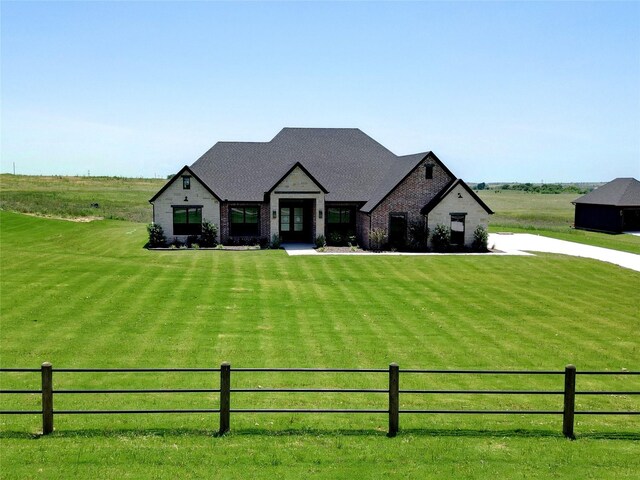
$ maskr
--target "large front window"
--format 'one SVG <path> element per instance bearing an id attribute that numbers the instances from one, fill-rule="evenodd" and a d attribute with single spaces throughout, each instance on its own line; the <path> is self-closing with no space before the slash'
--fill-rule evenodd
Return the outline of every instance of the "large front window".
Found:
<path id="1" fill-rule="evenodd" d="M 177 206 L 173 208 L 173 235 L 199 235 L 202 231 L 202 207 L 198 206 Z"/>
<path id="2" fill-rule="evenodd" d="M 230 208 L 230 236 L 259 236 L 259 208 L 256 206 L 235 206 Z"/>
<path id="3" fill-rule="evenodd" d="M 355 241 L 355 222 L 356 218 L 355 211 L 355 207 L 351 206 L 326 206 L 326 223 L 325 230 L 328 243 L 332 245 L 343 245 Z"/>
<path id="4" fill-rule="evenodd" d="M 350 224 L 353 222 L 351 220 L 353 216 L 353 207 L 328 207 L 327 210 L 327 223 L 332 224 Z"/>

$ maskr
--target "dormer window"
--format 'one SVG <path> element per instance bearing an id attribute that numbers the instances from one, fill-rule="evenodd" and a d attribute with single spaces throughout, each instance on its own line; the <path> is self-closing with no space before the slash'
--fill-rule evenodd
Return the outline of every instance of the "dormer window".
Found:
<path id="1" fill-rule="evenodd" d="M 190 181 L 191 177 L 189 176 L 182 176 L 183 184 L 183 189 L 188 190 L 190 189 Z"/>
<path id="2" fill-rule="evenodd" d="M 433 177 L 433 173 L 434 165 L 432 164 L 425 164 L 425 178 L 428 179 L 432 179 Z"/>

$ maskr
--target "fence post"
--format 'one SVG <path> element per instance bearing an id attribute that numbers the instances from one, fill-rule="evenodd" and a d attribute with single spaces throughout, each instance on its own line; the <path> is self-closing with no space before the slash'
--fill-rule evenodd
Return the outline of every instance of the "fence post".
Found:
<path id="1" fill-rule="evenodd" d="M 43 428 L 42 430 L 43 436 L 53 432 L 53 392 L 52 369 L 52 364 L 48 362 L 44 362 L 41 366 L 42 398 L 42 422 Z"/>
<path id="2" fill-rule="evenodd" d="M 224 362 L 221 364 L 220 375 L 220 424 L 219 435 L 223 435 L 229 431 L 230 427 L 230 375 L 231 367 L 228 362 Z"/>
<path id="3" fill-rule="evenodd" d="M 574 430 L 575 395 L 576 366 L 570 364 L 565 367 L 564 398 L 563 421 L 563 432 L 564 436 L 571 439 L 575 439 Z"/>
<path id="4" fill-rule="evenodd" d="M 388 437 L 395 437 L 399 429 L 399 366 L 396 362 L 389 365 L 389 424 Z"/>

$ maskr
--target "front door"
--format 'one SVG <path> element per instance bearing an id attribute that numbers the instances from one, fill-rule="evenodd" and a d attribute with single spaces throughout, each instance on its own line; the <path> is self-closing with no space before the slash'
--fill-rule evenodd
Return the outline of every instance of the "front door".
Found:
<path id="1" fill-rule="evenodd" d="M 406 213 L 391 213 L 389 219 L 389 244 L 391 248 L 402 249 L 406 247 L 407 241 L 407 217 Z"/>
<path id="2" fill-rule="evenodd" d="M 281 202 L 279 215 L 280 223 L 280 233 L 282 242 L 311 242 L 311 230 L 310 226 L 311 214 L 311 208 L 306 202 Z"/>

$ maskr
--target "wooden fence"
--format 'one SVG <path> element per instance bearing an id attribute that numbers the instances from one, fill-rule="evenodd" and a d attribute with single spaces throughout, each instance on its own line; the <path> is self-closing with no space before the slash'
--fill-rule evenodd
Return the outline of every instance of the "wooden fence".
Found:
<path id="1" fill-rule="evenodd" d="M 574 415 L 640 415 L 640 410 L 627 411 L 575 410 L 575 395 L 640 395 L 640 391 L 576 391 L 576 375 L 640 375 L 640 372 L 623 371 L 619 372 L 601 371 L 589 371 L 577 372 L 575 366 L 567 365 L 563 371 L 455 370 L 438 370 L 400 369 L 397 363 L 390 364 L 388 369 L 273 368 L 233 368 L 234 376 L 249 372 L 300 372 L 312 374 L 325 373 L 351 374 L 372 373 L 388 375 L 388 388 L 383 389 L 309 388 L 231 388 L 231 365 L 225 362 L 218 368 L 81 369 L 73 368 L 61 368 L 54 371 L 62 373 L 91 373 L 95 374 L 133 372 L 206 372 L 219 373 L 219 389 L 100 389 L 84 390 L 54 389 L 53 375 L 54 369 L 50 363 L 44 362 L 40 369 L 18 368 L 1 368 L 0 373 L 16 372 L 41 374 L 41 390 L 0 390 L 0 394 L 40 394 L 42 399 L 41 410 L 0 410 L 0 415 L 42 415 L 42 433 L 46 435 L 54 431 L 54 416 L 65 415 L 116 414 L 122 415 L 160 413 L 164 414 L 213 413 L 219 414 L 219 434 L 223 435 L 231 429 L 231 414 L 253 413 L 322 414 L 383 414 L 388 416 L 388 436 L 393 437 L 399 432 L 399 414 L 471 414 L 494 415 L 562 415 L 562 432 L 565 437 L 574 439 Z M 219 408 L 143 410 L 54 410 L 54 395 L 119 394 L 137 394 L 142 393 L 219 393 Z M 457 394 L 476 395 L 563 395 L 563 410 L 434 410 L 400 409 L 400 395 L 453 395 Z M 475 375 L 564 376 L 564 390 L 400 390 L 400 375 L 432 375 Z M 388 406 L 384 409 L 336 409 L 264 408 L 237 409 L 231 408 L 231 394 L 248 393 L 343 393 L 347 394 L 362 393 L 383 394 L 388 397 Z"/>

